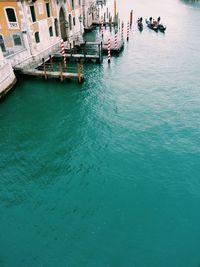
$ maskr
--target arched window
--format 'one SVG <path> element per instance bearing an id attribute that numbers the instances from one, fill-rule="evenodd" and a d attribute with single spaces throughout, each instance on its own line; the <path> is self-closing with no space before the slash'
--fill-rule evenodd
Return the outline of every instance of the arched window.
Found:
<path id="1" fill-rule="evenodd" d="M 2 52 L 6 52 L 6 49 L 3 37 L 4 36 L 0 35 L 0 47 L 2 51 Z"/>
<path id="2" fill-rule="evenodd" d="M 15 46 L 22 46 L 22 43 L 20 35 L 16 34 L 14 34 L 13 37 L 13 41 Z"/>
<path id="3" fill-rule="evenodd" d="M 35 39 L 36 43 L 40 43 L 40 41 L 39 32 L 35 32 Z"/>
<path id="4" fill-rule="evenodd" d="M 16 16 L 15 9 L 13 8 L 5 8 L 6 15 L 8 24 L 9 29 L 10 28 L 18 28 L 18 24 Z"/>
<path id="5" fill-rule="evenodd" d="M 49 34 L 51 38 L 53 35 L 53 29 L 51 25 L 49 28 Z"/>

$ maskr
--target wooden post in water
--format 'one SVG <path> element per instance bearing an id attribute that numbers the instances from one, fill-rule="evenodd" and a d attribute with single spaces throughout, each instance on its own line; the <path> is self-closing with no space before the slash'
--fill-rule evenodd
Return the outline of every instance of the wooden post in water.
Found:
<path id="1" fill-rule="evenodd" d="M 81 64 L 79 60 L 77 67 L 78 75 L 78 82 L 81 83 Z"/>
<path id="2" fill-rule="evenodd" d="M 60 70 L 60 80 L 63 81 L 63 75 L 62 68 L 62 64 L 63 63 L 59 62 Z"/>
<path id="3" fill-rule="evenodd" d="M 111 39 L 109 35 L 108 40 L 108 64 L 110 64 L 111 52 L 110 54 L 111 43 Z"/>
<path id="4" fill-rule="evenodd" d="M 129 37 L 130 25 L 128 21 L 127 26 L 127 41 L 129 41 Z"/>
<path id="5" fill-rule="evenodd" d="M 132 27 L 133 17 L 133 10 L 131 10 L 130 15 L 130 29 Z"/>
<path id="6" fill-rule="evenodd" d="M 117 51 L 117 46 L 118 36 L 117 27 L 115 30 L 115 48 Z"/>
<path id="7" fill-rule="evenodd" d="M 121 39 L 123 42 L 124 36 L 124 24 L 122 20 L 121 31 Z"/>
<path id="8" fill-rule="evenodd" d="M 43 67 L 44 75 L 44 79 L 47 80 L 46 67 L 44 58 L 42 59 L 43 63 Z"/>
<path id="9" fill-rule="evenodd" d="M 114 0 L 114 21 L 116 18 L 117 13 L 116 0 Z"/>
<path id="10" fill-rule="evenodd" d="M 51 65 L 51 69 L 53 72 L 53 60 L 51 55 L 49 55 L 50 65 Z"/>

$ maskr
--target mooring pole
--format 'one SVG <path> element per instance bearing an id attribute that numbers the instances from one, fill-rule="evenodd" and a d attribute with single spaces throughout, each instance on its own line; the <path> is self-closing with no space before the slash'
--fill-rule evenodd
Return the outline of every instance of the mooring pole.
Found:
<path id="1" fill-rule="evenodd" d="M 44 58 L 42 59 L 43 63 L 43 67 L 44 75 L 44 79 L 47 80 L 46 67 Z"/>
<path id="2" fill-rule="evenodd" d="M 79 60 L 77 67 L 78 75 L 78 82 L 81 83 L 81 64 Z"/>
<path id="3" fill-rule="evenodd" d="M 62 64 L 63 63 L 59 62 L 60 70 L 60 80 L 63 81 L 63 77 Z"/>
<path id="4" fill-rule="evenodd" d="M 117 10 L 116 4 L 116 0 L 114 0 L 114 20 L 116 20 Z"/>
<path id="5" fill-rule="evenodd" d="M 115 48 L 117 51 L 117 41 L 118 37 L 117 39 L 118 35 L 117 29 L 115 29 Z"/>
<path id="6" fill-rule="evenodd" d="M 129 36 L 130 26 L 128 21 L 127 26 L 127 41 L 129 41 Z"/>
<path id="7" fill-rule="evenodd" d="M 124 36 L 124 24 L 122 20 L 121 31 L 121 39 L 123 42 Z"/>
<path id="8" fill-rule="evenodd" d="M 130 27 L 132 27 L 133 17 L 133 10 L 131 10 L 130 15 Z"/>
<path id="9" fill-rule="evenodd" d="M 52 56 L 50 54 L 49 56 L 50 63 L 51 67 L 52 72 L 53 70 L 53 63 Z"/>
<path id="10" fill-rule="evenodd" d="M 110 51 L 111 45 L 111 40 L 109 35 L 108 40 L 108 64 L 110 64 L 111 55 Z"/>

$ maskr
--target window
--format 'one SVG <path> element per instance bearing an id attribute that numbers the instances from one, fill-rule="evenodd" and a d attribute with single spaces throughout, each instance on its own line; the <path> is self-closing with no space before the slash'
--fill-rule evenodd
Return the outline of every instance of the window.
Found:
<path id="1" fill-rule="evenodd" d="M 75 18 L 74 16 L 73 18 L 73 25 L 75 26 L 76 23 Z"/>
<path id="2" fill-rule="evenodd" d="M 74 0 L 71 0 L 72 8 L 74 11 Z"/>
<path id="3" fill-rule="evenodd" d="M 53 28 L 51 27 L 49 27 L 49 34 L 51 38 L 53 35 Z"/>
<path id="4" fill-rule="evenodd" d="M 6 12 L 8 23 L 9 28 L 17 28 L 18 26 L 17 20 L 14 8 L 6 8 L 5 10 Z"/>
<path id="5" fill-rule="evenodd" d="M 40 41 L 39 32 L 36 32 L 35 35 L 35 39 L 36 43 L 40 43 Z"/>
<path id="6" fill-rule="evenodd" d="M 69 29 L 72 30 L 72 17 L 70 13 L 69 16 Z"/>
<path id="7" fill-rule="evenodd" d="M 49 3 L 46 3 L 46 7 L 47 17 L 50 17 L 51 16 L 50 11 L 50 7 Z"/>
<path id="8" fill-rule="evenodd" d="M 54 19 L 55 32 L 57 37 L 59 36 L 58 24 L 58 20 L 56 19 Z"/>
<path id="9" fill-rule="evenodd" d="M 14 34 L 13 37 L 13 41 L 15 46 L 22 46 L 22 43 L 20 35 L 16 34 Z"/>
<path id="10" fill-rule="evenodd" d="M 32 22 L 35 22 L 36 21 L 35 8 L 33 4 L 32 6 L 31 4 L 30 9 L 32 20 Z"/>
<path id="11" fill-rule="evenodd" d="M 2 52 L 6 52 L 6 50 L 3 37 L 4 36 L 0 35 L 0 47 L 2 51 Z"/>

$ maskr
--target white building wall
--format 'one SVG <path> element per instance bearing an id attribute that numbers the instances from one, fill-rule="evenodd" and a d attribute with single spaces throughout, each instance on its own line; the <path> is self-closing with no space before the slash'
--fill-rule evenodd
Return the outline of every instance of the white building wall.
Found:
<path id="1" fill-rule="evenodd" d="M 1 49 L 0 50 L 0 98 L 8 92 L 12 87 L 15 83 L 16 82 L 16 78 L 13 71 L 12 67 L 8 60 L 6 60 L 3 56 Z"/>

